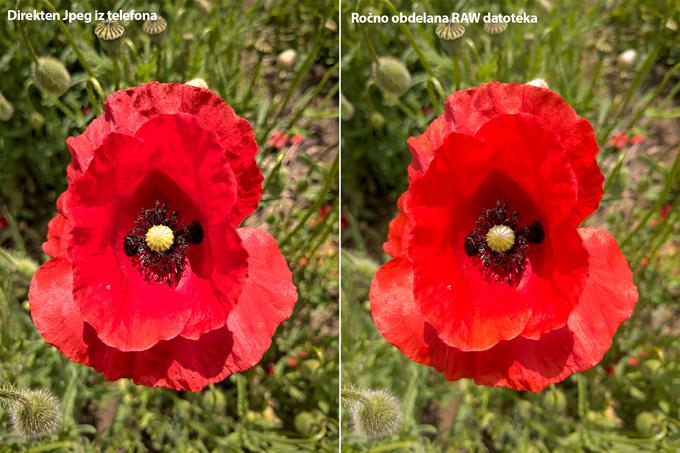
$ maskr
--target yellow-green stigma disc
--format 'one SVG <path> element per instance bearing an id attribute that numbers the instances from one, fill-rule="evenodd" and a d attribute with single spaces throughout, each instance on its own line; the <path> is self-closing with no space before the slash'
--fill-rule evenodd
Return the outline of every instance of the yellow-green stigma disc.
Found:
<path id="1" fill-rule="evenodd" d="M 486 241 L 489 247 L 494 251 L 502 253 L 511 249 L 515 240 L 515 235 L 512 229 L 505 225 L 496 225 L 489 230 L 486 236 Z"/>
<path id="2" fill-rule="evenodd" d="M 159 252 L 164 252 L 168 250 L 172 247 L 174 240 L 174 235 L 172 229 L 164 225 L 155 225 L 148 230 L 145 237 L 146 244 L 152 251 Z"/>

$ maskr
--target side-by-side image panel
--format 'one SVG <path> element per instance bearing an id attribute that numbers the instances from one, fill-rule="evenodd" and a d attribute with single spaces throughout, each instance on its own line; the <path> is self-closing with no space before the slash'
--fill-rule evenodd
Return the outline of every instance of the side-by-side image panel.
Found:
<path id="1" fill-rule="evenodd" d="M 678 152 L 678 25 L 671 6 L 662 2 L 423 2 L 381 1 L 343 2 L 341 11 L 342 243 L 341 347 L 342 351 L 342 451 L 623 451 L 627 449 L 677 449 L 680 436 L 673 385 L 678 376 L 678 255 L 680 158 Z"/>
<path id="2" fill-rule="evenodd" d="M 338 451 L 338 249 L 339 85 L 338 6 L 337 2 L 227 1 L 194 0 L 174 2 L 35 1 L 2 3 L 0 15 L 0 451 L 159 452 Z"/>

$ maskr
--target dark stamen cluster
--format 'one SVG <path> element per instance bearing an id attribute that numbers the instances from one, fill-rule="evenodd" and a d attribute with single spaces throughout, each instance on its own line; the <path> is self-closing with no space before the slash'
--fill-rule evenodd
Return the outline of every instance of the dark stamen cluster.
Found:
<path id="1" fill-rule="evenodd" d="M 123 247 L 127 256 L 131 257 L 146 279 L 156 282 L 165 281 L 169 286 L 178 282 L 185 265 L 188 243 L 201 243 L 203 236 L 202 224 L 194 220 L 189 226 L 181 226 L 179 222 L 179 213 L 175 211 L 169 211 L 167 202 L 162 203 L 157 200 L 154 207 L 142 209 L 134 224 L 134 226 L 124 240 Z M 159 252 L 149 248 L 146 242 L 146 232 L 155 225 L 165 225 L 173 231 L 174 239 L 172 246 L 168 250 Z"/>
<path id="2" fill-rule="evenodd" d="M 520 212 L 508 210 L 507 203 L 497 200 L 495 207 L 484 209 L 476 221 L 471 234 L 466 237 L 464 243 L 465 253 L 469 256 L 478 256 L 482 265 L 491 271 L 498 277 L 502 279 L 506 279 L 511 286 L 514 281 L 518 281 L 524 269 L 526 252 L 529 243 L 541 243 L 544 238 L 544 229 L 540 222 L 536 221 L 528 226 L 520 227 Z M 504 252 L 499 252 L 491 249 L 487 243 L 486 236 L 490 229 L 498 225 L 505 225 L 512 229 L 515 234 L 515 240 L 512 248 Z"/>

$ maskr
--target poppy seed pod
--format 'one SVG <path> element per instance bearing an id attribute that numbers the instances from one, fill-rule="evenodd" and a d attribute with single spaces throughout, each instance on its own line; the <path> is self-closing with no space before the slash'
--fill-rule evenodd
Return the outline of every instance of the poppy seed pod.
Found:
<path id="1" fill-rule="evenodd" d="M 404 64 L 398 59 L 391 57 L 381 57 L 378 63 L 374 68 L 374 75 L 377 85 L 387 93 L 400 98 L 410 87 L 411 83 L 411 77 L 410 73 Z"/>
<path id="2" fill-rule="evenodd" d="M 164 33 L 167 28 L 167 22 L 162 16 L 158 15 L 156 20 L 146 20 L 143 25 L 143 31 L 151 37 L 154 42 L 159 43 L 163 38 Z"/>
<path id="3" fill-rule="evenodd" d="M 95 34 L 99 40 L 103 48 L 109 53 L 114 53 L 118 52 L 126 28 L 119 21 L 107 20 L 105 21 L 99 22 L 95 28 Z"/>
<path id="4" fill-rule="evenodd" d="M 458 39 L 464 35 L 465 31 L 465 27 L 459 23 L 440 23 L 436 26 L 435 30 L 435 34 L 441 39 L 446 41 L 450 41 Z"/>
<path id="5" fill-rule="evenodd" d="M 47 390 L 29 390 L 20 392 L 21 398 L 13 403 L 10 409 L 10 418 L 14 431 L 19 434 L 32 439 L 45 435 L 53 433 L 57 430 L 60 424 L 59 400 Z"/>
<path id="6" fill-rule="evenodd" d="M 0 93 L 0 120 L 4 121 L 8 121 L 12 117 L 14 112 L 14 108 L 12 104 L 6 99 L 2 93 Z"/>
<path id="7" fill-rule="evenodd" d="M 400 421 L 400 407 L 399 400 L 388 391 L 380 390 L 370 390 L 362 392 L 363 398 L 354 404 L 351 411 L 351 419 L 356 430 L 361 434 L 369 438 L 373 438 L 392 433 L 398 428 Z"/>
<path id="8" fill-rule="evenodd" d="M 636 61 L 638 56 L 638 52 L 634 49 L 628 49 L 620 54 L 617 59 L 618 64 L 623 68 L 628 69 L 632 68 Z"/>
<path id="9" fill-rule="evenodd" d="M 297 56 L 297 52 L 293 49 L 287 49 L 282 52 L 278 55 L 276 60 L 277 64 L 280 69 L 287 70 L 291 68 L 294 64 Z"/>
<path id="10" fill-rule="evenodd" d="M 49 57 L 39 57 L 36 63 L 32 64 L 32 73 L 35 84 L 45 93 L 55 97 L 59 97 L 67 91 L 70 85 L 71 79 L 69 72 L 61 61 L 55 58 Z"/>
<path id="11" fill-rule="evenodd" d="M 507 28 L 508 24 L 504 22 L 484 22 L 483 28 L 486 33 L 490 35 L 498 35 L 503 33 Z"/>
<path id="12" fill-rule="evenodd" d="M 268 38 L 258 38 L 253 44 L 256 51 L 260 54 L 267 54 L 271 53 L 273 49 Z"/>

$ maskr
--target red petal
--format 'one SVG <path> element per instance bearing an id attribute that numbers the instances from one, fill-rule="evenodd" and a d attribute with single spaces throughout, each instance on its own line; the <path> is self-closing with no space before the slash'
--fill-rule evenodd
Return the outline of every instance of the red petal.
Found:
<path id="1" fill-rule="evenodd" d="M 72 360 L 87 365 L 89 361 L 87 346 L 84 340 L 82 317 L 74 302 L 72 291 L 72 274 L 71 265 L 65 257 L 59 257 L 51 260 L 40 267 L 33 276 L 29 292 L 29 298 L 32 318 L 37 328 L 45 340 L 56 347 L 65 355 Z"/>
<path id="2" fill-rule="evenodd" d="M 271 338 L 280 324 L 291 315 L 298 297 L 296 289 L 292 281 L 292 276 L 285 259 L 279 249 L 275 239 L 265 231 L 254 228 L 240 228 L 238 232 L 248 253 L 248 277 L 238 302 L 229 316 L 227 325 L 234 337 L 233 351 L 227 363 L 231 372 L 240 371 L 251 367 L 259 361 L 270 345 Z"/>
<path id="3" fill-rule="evenodd" d="M 426 323 L 413 296 L 413 274 L 412 267 L 406 258 L 402 257 L 391 260 L 376 272 L 370 289 L 371 311 L 375 324 L 386 340 L 394 345 L 413 360 L 428 365 L 430 365 L 429 348 L 424 339 L 424 332 Z"/>
<path id="4" fill-rule="evenodd" d="M 565 327 L 545 334 L 537 341 L 521 337 L 501 342 L 487 351 L 465 352 L 446 345 L 431 326 L 422 322 L 422 316 L 417 312 L 412 294 L 412 270 L 405 260 L 393 260 L 388 264 L 399 262 L 398 270 L 386 284 L 399 285 L 399 291 L 372 291 L 371 295 L 374 318 L 379 329 L 388 341 L 398 346 L 405 354 L 422 363 L 428 363 L 445 374 L 447 379 L 473 378 L 477 384 L 512 388 L 518 390 L 541 391 L 545 386 L 561 381 L 575 372 L 584 371 L 599 363 L 611 344 L 612 339 L 620 324 L 631 316 L 638 297 L 630 269 L 614 238 L 607 231 L 591 228 L 578 230 L 589 253 L 589 275 L 580 300 Z M 384 279 L 377 275 L 373 285 L 380 285 Z M 392 298 L 396 299 L 393 306 L 388 304 Z"/>
<path id="5" fill-rule="evenodd" d="M 500 115 L 507 114 L 524 113 L 533 117 L 546 130 L 555 135 L 565 152 L 578 181 L 578 204 L 574 212 L 574 224 L 578 225 L 583 219 L 597 208 L 602 195 L 603 176 L 594 157 L 599 150 L 593 130 L 587 120 L 579 118 L 574 110 L 557 94 L 549 90 L 532 86 L 491 82 L 480 86 L 453 93 L 447 100 L 445 113 L 431 123 L 427 130 L 419 136 L 410 138 L 407 142 L 413 155 L 413 160 L 409 168 L 410 180 L 415 180 L 425 172 L 434 156 L 434 152 L 442 144 L 449 133 L 454 132 L 471 135 L 475 135 L 480 128 L 490 120 Z"/>
<path id="6" fill-rule="evenodd" d="M 579 232 L 589 253 L 589 278 L 577 306 L 568 322 L 569 329 L 574 333 L 576 339 L 572 361 L 575 371 L 586 370 L 598 363 L 610 346 L 613 337 L 620 324 L 631 316 L 638 299 L 638 292 L 633 280 L 633 276 L 625 257 L 621 252 L 615 238 L 607 231 L 595 228 L 582 228 Z"/>
<path id="7" fill-rule="evenodd" d="M 70 180 L 75 179 L 87 169 L 95 149 L 99 147 L 110 132 L 133 134 L 150 119 L 162 114 L 186 113 L 192 115 L 200 126 L 207 131 L 217 134 L 219 142 L 224 151 L 229 166 L 236 177 L 238 188 L 238 199 L 232 210 L 232 225 L 236 226 L 257 207 L 261 195 L 262 175 L 254 158 L 257 152 L 257 146 L 252 129 L 247 121 L 238 117 L 234 112 L 221 98 L 211 91 L 182 84 L 150 82 L 136 87 L 116 92 L 108 97 L 105 106 L 105 113 L 90 124 L 84 133 L 77 137 L 71 137 L 67 141 L 73 157 L 72 163 L 69 167 Z"/>
<path id="8" fill-rule="evenodd" d="M 415 298 L 426 320 L 435 327 L 442 340 L 452 346 L 465 350 L 484 350 L 505 339 L 513 338 L 521 333 L 531 315 L 530 303 L 504 281 L 490 281 L 464 253 L 464 239 L 470 232 L 482 206 L 478 205 L 477 191 L 488 175 L 490 161 L 495 163 L 496 151 L 472 137 L 451 133 L 424 175 L 410 187 L 410 207 L 415 225 L 409 252 L 413 259 L 415 278 L 414 290 Z M 506 194 L 507 190 L 497 192 Z"/>
<path id="9" fill-rule="evenodd" d="M 108 344 L 122 350 L 145 350 L 162 340 L 170 339 L 180 334 L 194 339 L 202 332 L 223 326 L 227 315 L 236 300 L 245 271 L 245 255 L 229 222 L 229 204 L 235 196 L 220 148 L 189 116 L 158 115 L 139 130 L 138 135 L 147 142 L 114 133 L 110 134 L 83 176 L 73 183 L 68 192 L 73 194 L 68 203 L 76 223 L 71 251 L 74 261 L 74 296 L 87 322 L 93 325 L 99 337 Z M 206 240 L 189 252 L 189 264 L 176 288 L 146 281 L 123 252 L 122 243 L 140 209 L 149 206 L 158 198 L 169 201 L 171 209 L 179 210 L 185 223 L 196 218 L 205 226 Z M 214 250 L 220 250 L 220 254 L 210 254 Z"/>
<path id="10" fill-rule="evenodd" d="M 57 258 L 42 266 L 36 273 L 32 282 L 30 294 L 32 316 L 43 337 L 71 359 L 92 366 L 111 380 L 129 376 L 137 384 L 167 387 L 172 389 L 198 391 L 207 385 L 220 381 L 232 373 L 242 371 L 256 364 L 270 345 L 271 338 L 279 324 L 291 315 L 297 296 L 290 271 L 273 238 L 263 231 L 254 229 L 240 229 L 239 233 L 249 255 L 250 270 L 240 300 L 229 319 L 229 326 L 204 334 L 197 340 L 178 338 L 168 341 L 162 341 L 150 349 L 138 352 L 122 352 L 103 343 L 92 326 L 84 323 L 72 296 L 72 279 L 71 266 L 66 259 Z"/>

